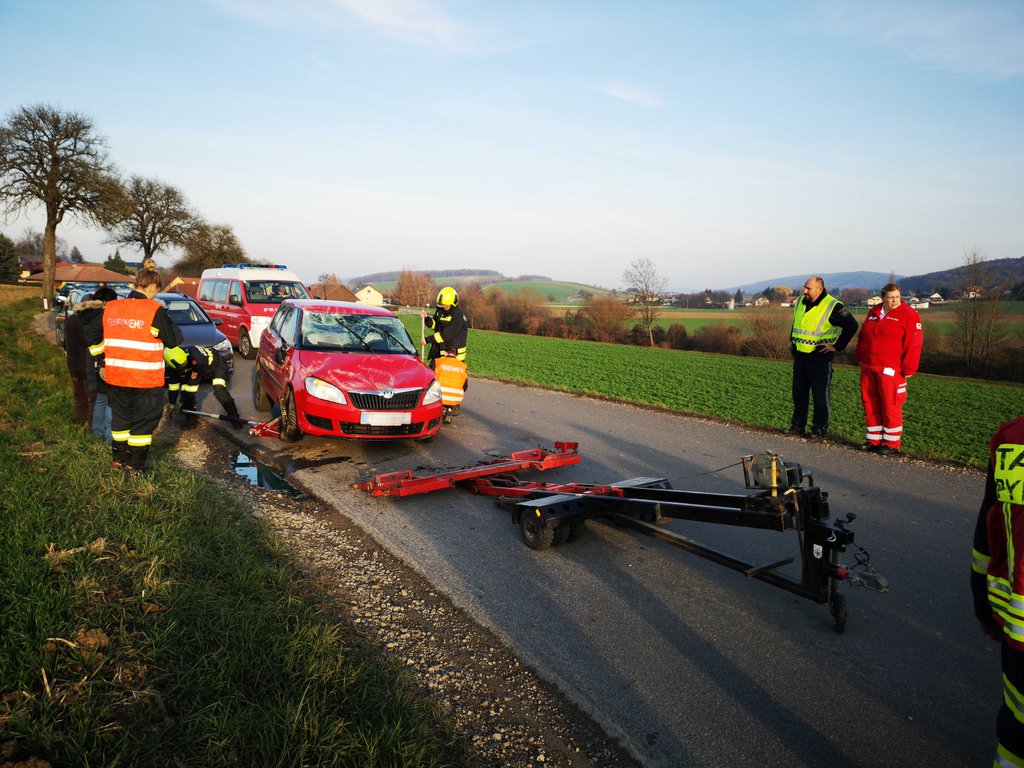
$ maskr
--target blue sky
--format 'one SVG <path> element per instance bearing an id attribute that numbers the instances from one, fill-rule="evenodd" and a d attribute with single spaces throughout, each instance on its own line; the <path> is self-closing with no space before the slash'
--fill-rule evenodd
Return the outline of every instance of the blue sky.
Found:
<path id="1" fill-rule="evenodd" d="M 0 79 L 0 106 L 5 116 L 18 106 L 45 103 L 90 116 L 122 171 L 177 186 L 206 220 L 230 225 L 251 257 L 290 265 L 308 281 L 327 271 L 344 278 L 384 270 L 480 268 L 621 287 L 623 270 L 636 258 L 650 258 L 676 291 L 723 287 L 789 274 L 858 270 L 913 274 L 958 266 L 967 250 L 980 249 L 989 259 L 1024 256 L 1024 3 L 1014 0 L 891 2 L 685 2 L 402 0 L 0 0 L 4 77 Z M 98 231 L 65 223 L 57 234 L 98 261 L 113 251 Z M 37 212 L 0 224 L 12 238 L 43 221 Z"/>

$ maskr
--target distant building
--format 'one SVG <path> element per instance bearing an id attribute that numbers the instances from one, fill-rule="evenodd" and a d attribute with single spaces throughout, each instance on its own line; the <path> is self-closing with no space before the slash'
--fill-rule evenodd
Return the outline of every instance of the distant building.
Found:
<path id="1" fill-rule="evenodd" d="M 312 297 L 321 299 L 354 302 L 358 301 L 354 293 L 345 286 L 337 282 L 329 281 L 325 283 L 317 283 L 308 285 L 307 288 Z"/>
<path id="2" fill-rule="evenodd" d="M 365 285 L 357 290 L 355 293 L 356 300 L 361 303 L 367 304 L 373 306 L 382 307 L 385 303 L 385 299 L 382 293 L 380 292 L 371 285 Z"/>
<path id="3" fill-rule="evenodd" d="M 865 305 L 870 308 L 880 304 L 882 300 L 881 296 L 873 296 L 865 299 Z"/>
<path id="4" fill-rule="evenodd" d="M 180 292 L 192 298 L 197 298 L 199 282 L 199 278 L 177 276 L 168 282 L 164 289 L 167 291 L 175 291 Z"/>
<path id="5" fill-rule="evenodd" d="M 771 303 L 768 298 L 763 296 L 757 296 L 753 301 L 753 306 L 758 307 L 763 307 L 767 306 Z"/>
<path id="6" fill-rule="evenodd" d="M 945 300 L 940 294 L 936 292 L 929 296 L 929 301 L 933 303 L 941 303 Z"/>

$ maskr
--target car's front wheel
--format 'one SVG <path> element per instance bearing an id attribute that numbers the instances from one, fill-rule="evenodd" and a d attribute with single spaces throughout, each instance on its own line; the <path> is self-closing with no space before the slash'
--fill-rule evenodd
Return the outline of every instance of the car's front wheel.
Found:
<path id="1" fill-rule="evenodd" d="M 294 395 L 291 389 L 287 389 L 284 394 L 281 400 L 281 417 L 279 434 L 281 439 L 286 442 L 294 442 L 299 440 L 304 436 L 298 425 L 298 417 L 295 402 Z"/>
<path id="2" fill-rule="evenodd" d="M 239 352 L 244 359 L 250 360 L 256 358 L 256 351 L 253 346 L 249 336 L 249 331 L 244 328 L 239 328 L 239 342 L 238 346 Z"/>

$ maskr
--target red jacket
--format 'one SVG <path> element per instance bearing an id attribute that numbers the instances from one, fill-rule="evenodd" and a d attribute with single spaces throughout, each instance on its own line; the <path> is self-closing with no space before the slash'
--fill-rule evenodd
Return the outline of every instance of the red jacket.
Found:
<path id="1" fill-rule="evenodd" d="M 893 368 L 896 372 L 905 377 L 913 375 L 918 369 L 923 342 L 921 319 L 917 311 L 907 304 L 903 304 L 881 316 L 883 305 L 879 304 L 872 308 L 861 327 L 854 357 L 864 365 Z"/>
<path id="2" fill-rule="evenodd" d="M 1000 426 L 990 440 L 990 464 L 985 493 L 975 529 L 972 563 L 971 583 L 977 617 L 984 623 L 998 622 L 1008 645 L 1018 651 L 1024 650 L 1024 417 L 1019 417 Z"/>

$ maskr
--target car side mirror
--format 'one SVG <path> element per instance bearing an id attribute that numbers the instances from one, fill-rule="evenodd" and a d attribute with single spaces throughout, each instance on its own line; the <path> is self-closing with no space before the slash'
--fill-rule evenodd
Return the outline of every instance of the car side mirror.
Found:
<path id="1" fill-rule="evenodd" d="M 212 318 L 212 321 L 215 326 L 219 326 L 223 323 L 223 319 L 219 317 L 215 318 Z"/>
<path id="2" fill-rule="evenodd" d="M 275 352 L 275 361 L 278 365 L 282 365 L 285 361 L 288 348 L 286 344 L 282 343 L 282 344 Z"/>
<path id="3" fill-rule="evenodd" d="M 238 306 L 242 306 L 242 302 L 240 296 L 236 294 L 229 295 L 228 303 L 232 305 Z"/>

